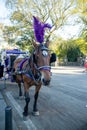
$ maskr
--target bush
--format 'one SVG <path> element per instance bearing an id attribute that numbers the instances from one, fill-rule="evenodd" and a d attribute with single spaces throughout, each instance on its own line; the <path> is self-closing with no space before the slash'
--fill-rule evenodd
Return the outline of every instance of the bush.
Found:
<path id="1" fill-rule="evenodd" d="M 69 62 L 77 62 L 77 60 L 81 53 L 79 47 L 70 47 L 72 48 L 68 48 L 67 53 L 67 58 Z"/>

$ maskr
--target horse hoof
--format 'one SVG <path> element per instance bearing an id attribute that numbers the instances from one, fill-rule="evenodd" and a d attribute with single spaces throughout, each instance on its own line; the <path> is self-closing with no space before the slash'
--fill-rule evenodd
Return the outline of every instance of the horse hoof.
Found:
<path id="1" fill-rule="evenodd" d="M 24 96 L 19 96 L 19 100 L 24 100 Z"/>
<path id="2" fill-rule="evenodd" d="M 23 120 L 26 121 L 29 119 L 29 116 L 24 116 L 23 114 Z"/>
<path id="3" fill-rule="evenodd" d="M 33 114 L 35 116 L 39 116 L 39 114 L 40 116 L 39 111 L 33 111 L 32 115 Z"/>

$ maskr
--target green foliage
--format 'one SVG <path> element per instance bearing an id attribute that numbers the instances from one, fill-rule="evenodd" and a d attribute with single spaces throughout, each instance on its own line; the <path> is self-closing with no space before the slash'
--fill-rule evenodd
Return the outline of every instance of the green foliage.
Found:
<path id="1" fill-rule="evenodd" d="M 84 28 L 82 30 L 81 36 L 85 41 L 86 43 L 87 41 L 87 16 L 83 17 L 81 17 L 82 21 L 84 25 Z"/>
<path id="2" fill-rule="evenodd" d="M 66 42 L 67 41 L 65 41 L 60 38 L 55 37 L 54 39 L 50 44 L 50 49 L 55 52 L 58 57 L 59 58 L 63 58 L 66 54 L 66 45 L 65 47 Z"/>
<path id="3" fill-rule="evenodd" d="M 84 29 L 82 33 L 82 36 L 86 43 L 87 41 L 87 29 Z"/>
<path id="4" fill-rule="evenodd" d="M 15 13 L 14 11 L 10 19 L 10 20 L 14 22 L 14 21 L 21 22 L 25 16 L 24 15 L 24 14 L 19 11 L 15 11 Z"/>
<path id="5" fill-rule="evenodd" d="M 78 14 L 81 16 L 87 16 L 87 0 L 76 0 L 76 9 L 78 10 Z"/>
<path id="6" fill-rule="evenodd" d="M 82 56 L 82 54 L 83 54 L 81 50 L 80 45 L 78 45 L 76 40 L 71 40 L 73 39 L 66 41 L 65 41 L 61 39 L 57 38 L 56 40 L 54 39 L 53 43 L 50 43 L 53 45 L 50 46 L 53 51 L 56 52 L 57 55 L 59 59 L 65 59 L 63 58 L 67 57 L 68 61 L 73 62 L 77 61 L 78 57 Z"/>
<path id="7" fill-rule="evenodd" d="M 87 54 L 87 42 L 83 39 L 85 38 L 79 38 L 75 40 L 76 43 L 79 47 L 81 52 L 85 55 Z"/>
<path id="8" fill-rule="evenodd" d="M 70 47 L 69 49 L 68 47 L 67 54 L 67 58 L 69 62 L 76 62 L 78 58 L 80 55 L 80 51 L 79 47 Z"/>

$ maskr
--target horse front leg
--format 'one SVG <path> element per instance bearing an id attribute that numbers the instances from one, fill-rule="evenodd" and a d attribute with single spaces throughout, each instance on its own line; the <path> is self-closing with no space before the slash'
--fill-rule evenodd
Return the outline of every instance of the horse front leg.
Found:
<path id="1" fill-rule="evenodd" d="M 19 91 L 19 97 L 23 96 L 22 95 L 22 92 L 21 83 L 18 83 Z"/>
<path id="2" fill-rule="evenodd" d="M 28 105 L 30 101 L 29 93 L 27 92 L 25 92 L 25 101 L 26 103 L 24 109 L 23 116 L 26 116 L 24 117 L 28 116 Z"/>
<path id="3" fill-rule="evenodd" d="M 37 116 L 38 114 L 39 116 L 39 112 L 37 108 L 37 103 L 39 92 L 39 91 L 41 87 L 42 86 L 36 86 L 34 98 L 33 111 L 33 115 Z"/>

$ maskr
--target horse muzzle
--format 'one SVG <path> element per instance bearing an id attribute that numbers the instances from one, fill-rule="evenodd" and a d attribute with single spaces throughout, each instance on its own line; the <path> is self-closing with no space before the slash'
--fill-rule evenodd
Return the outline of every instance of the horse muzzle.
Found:
<path id="1" fill-rule="evenodd" d="M 47 80 L 43 79 L 42 81 L 43 85 L 48 86 L 50 84 L 50 80 Z"/>
<path id="2" fill-rule="evenodd" d="M 48 86 L 50 84 L 51 78 L 50 66 L 43 66 L 39 67 L 39 69 L 41 73 L 41 81 L 43 85 Z"/>

